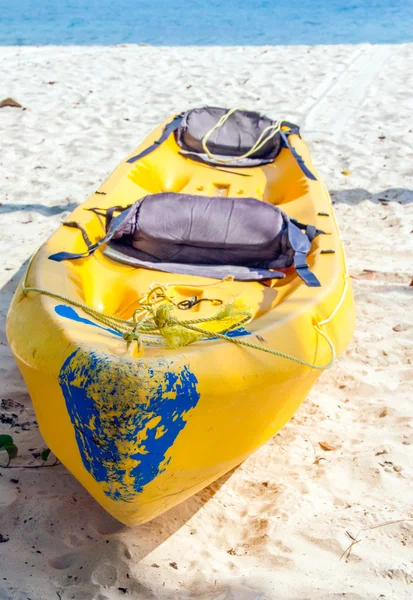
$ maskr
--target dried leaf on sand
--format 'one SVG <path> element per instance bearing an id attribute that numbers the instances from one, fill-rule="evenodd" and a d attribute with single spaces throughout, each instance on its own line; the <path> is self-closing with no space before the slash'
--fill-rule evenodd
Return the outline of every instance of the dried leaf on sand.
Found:
<path id="1" fill-rule="evenodd" d="M 328 451 L 332 451 L 336 450 L 336 448 L 327 442 L 318 442 L 319 445 L 323 450 Z"/>
<path id="2" fill-rule="evenodd" d="M 8 107 L 23 108 L 22 105 L 13 99 L 9 97 L 0 102 L 0 108 Z"/>

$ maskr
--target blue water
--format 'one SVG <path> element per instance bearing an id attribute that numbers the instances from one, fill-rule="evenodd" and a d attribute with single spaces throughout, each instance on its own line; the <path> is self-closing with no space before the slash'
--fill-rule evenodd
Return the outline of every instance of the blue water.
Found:
<path id="1" fill-rule="evenodd" d="M 130 43 L 143 43 L 153 45 L 277 45 L 359 43 L 397 43 L 413 41 L 413 0 L 298 0 L 294 1 L 265 0 L 161 0 L 0 0 L 0 45 L 106 45 Z"/>

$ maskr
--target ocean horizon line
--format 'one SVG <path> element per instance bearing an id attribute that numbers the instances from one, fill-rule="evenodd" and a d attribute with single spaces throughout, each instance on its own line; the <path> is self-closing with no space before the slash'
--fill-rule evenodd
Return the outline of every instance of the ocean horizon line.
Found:
<path id="1" fill-rule="evenodd" d="M 157 46 L 223 46 L 254 46 L 336 45 L 346 43 L 398 44 L 413 42 L 413 2 L 402 0 L 354 0 L 351 4 L 344 0 L 322 0 L 316 4 L 310 0 L 298 0 L 293 4 L 282 3 L 276 0 L 259 0 L 253 5 L 245 0 L 193 0 L 190 6 L 183 6 L 181 0 L 160 0 L 155 4 L 150 0 L 141 0 L 136 5 L 127 0 L 118 0 L 115 7 L 110 0 L 91 0 L 85 3 L 80 0 L 67 0 L 57 3 L 53 0 L 20 0 L 12 6 L 8 0 L 0 0 L 0 46 L 98 45 L 107 46 L 123 44 L 147 44 Z"/>

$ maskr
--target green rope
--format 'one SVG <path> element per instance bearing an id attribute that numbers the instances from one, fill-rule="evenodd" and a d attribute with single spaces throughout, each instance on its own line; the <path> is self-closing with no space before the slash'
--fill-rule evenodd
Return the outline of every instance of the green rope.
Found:
<path id="1" fill-rule="evenodd" d="M 218 338 L 229 343 L 259 351 L 288 360 L 309 368 L 319 370 L 327 370 L 333 365 L 336 356 L 334 346 L 329 337 L 314 324 L 314 328 L 327 342 L 331 351 L 331 359 L 327 365 L 316 365 L 285 353 L 229 336 L 224 333 L 241 326 L 252 318 L 252 314 L 242 310 L 234 310 L 233 306 L 229 304 L 220 309 L 215 316 L 211 317 L 188 320 L 181 320 L 170 314 L 173 308 L 171 304 L 162 304 L 156 307 L 149 304 L 142 304 L 134 313 L 130 320 L 106 314 L 65 296 L 42 288 L 26 286 L 27 277 L 31 264 L 30 260 L 22 285 L 23 294 L 34 292 L 45 295 L 80 309 L 97 321 L 118 332 L 124 338 L 128 345 L 135 340 L 139 350 L 143 347 L 142 335 L 158 333 L 162 336 L 163 341 L 151 340 L 151 343 L 160 344 L 166 344 L 170 348 L 178 348 L 206 338 Z M 196 325 L 216 321 L 221 322 L 223 326 L 220 332 L 206 330 Z M 144 311 L 148 314 L 139 318 Z M 230 319 L 232 323 L 224 325 Z M 235 323 L 233 317 L 237 317 Z"/>

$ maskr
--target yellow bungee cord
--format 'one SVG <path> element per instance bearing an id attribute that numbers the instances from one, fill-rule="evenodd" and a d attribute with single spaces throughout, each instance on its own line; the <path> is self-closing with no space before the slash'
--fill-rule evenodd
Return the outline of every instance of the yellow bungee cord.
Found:
<path id="1" fill-rule="evenodd" d="M 238 107 L 231 109 L 220 118 L 217 122 L 204 136 L 202 140 L 202 146 L 205 153 L 210 160 L 214 160 L 221 163 L 225 163 L 234 162 L 234 158 L 224 159 L 221 157 L 215 156 L 208 148 L 207 143 L 212 134 L 218 129 L 223 126 L 228 119 L 238 110 L 246 110 Z M 272 137 L 281 130 L 283 120 L 279 120 L 273 125 L 269 126 L 263 130 L 259 137 L 252 147 L 245 154 L 236 157 L 236 160 L 246 159 L 256 152 L 263 148 Z"/>

